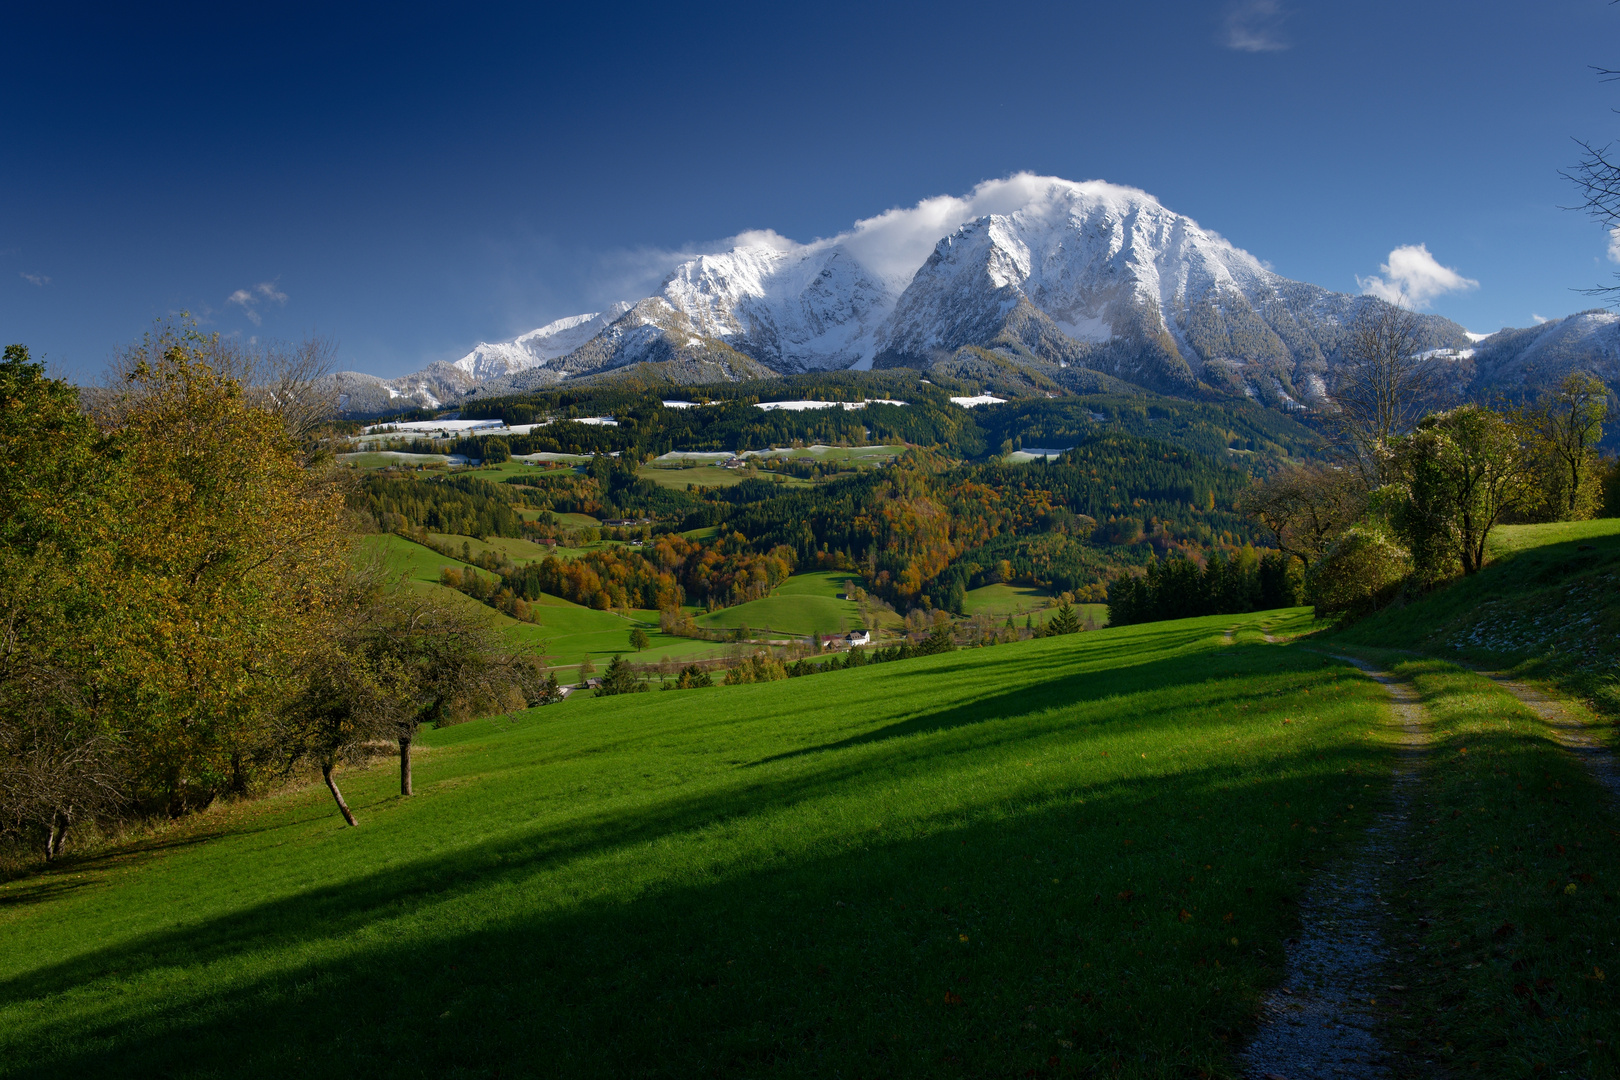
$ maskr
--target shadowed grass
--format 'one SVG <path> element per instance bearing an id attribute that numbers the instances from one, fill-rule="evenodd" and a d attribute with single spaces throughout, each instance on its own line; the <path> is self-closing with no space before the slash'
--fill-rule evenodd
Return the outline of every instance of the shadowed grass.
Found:
<path id="1" fill-rule="evenodd" d="M 1540 718 L 1486 678 L 1434 660 L 1404 660 L 1384 653 L 1396 674 L 1411 681 L 1421 698 L 1434 734 L 1413 809 L 1412 861 L 1418 873 L 1393 900 L 1391 938 L 1401 962 L 1392 978 L 1404 988 L 1384 1002 L 1404 1034 L 1408 1073 L 1431 1074 L 1435 1062 L 1483 1076 L 1553 1075 L 1568 1070 L 1585 1077 L 1613 1077 L 1619 1072 L 1620 1002 L 1609 980 L 1620 975 L 1616 936 L 1620 825 L 1611 802 L 1584 765 L 1558 746 Z"/>
<path id="2" fill-rule="evenodd" d="M 1295 896 L 1313 864 L 1354 838 L 1386 788 L 1390 761 L 1382 690 L 1338 661 L 1255 642 L 1259 622 L 1289 623 L 1297 612 L 1132 627 L 837 672 L 780 683 L 596 700 L 428 733 L 417 766 L 418 796 L 399 800 L 386 769 L 345 777 L 363 827 L 342 829 L 319 788 L 205 815 L 175 830 L 201 842 L 79 861 L 0 888 L 0 1075 L 684 1076 L 688 1075 L 887 1076 L 1231 1073 L 1230 1053 L 1265 987 L 1276 981 Z"/>
<path id="3" fill-rule="evenodd" d="M 1493 562 L 1476 575 L 1455 582 L 1403 607 L 1390 609 L 1334 633 L 1334 640 L 1365 647 L 1410 649 L 1557 685 L 1566 693 L 1583 697 L 1608 714 L 1620 714 L 1620 690 L 1611 679 L 1620 663 L 1620 518 L 1591 521 L 1501 527 L 1493 532 Z"/>

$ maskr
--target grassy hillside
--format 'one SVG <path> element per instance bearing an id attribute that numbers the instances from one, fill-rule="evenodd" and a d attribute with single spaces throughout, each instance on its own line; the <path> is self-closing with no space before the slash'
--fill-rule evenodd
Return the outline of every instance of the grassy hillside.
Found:
<path id="1" fill-rule="evenodd" d="M 1612 679 L 1620 665 L 1620 518 L 1590 521 L 1504 527 L 1493 532 L 1493 561 L 1479 574 L 1452 584 L 1402 608 L 1388 610 L 1340 631 L 1335 638 L 1350 644 L 1414 650 L 1459 660 L 1472 665 L 1556 682 L 1612 711 L 1620 707 L 1620 697 L 1613 696 Z"/>
<path id="2" fill-rule="evenodd" d="M 1049 597 L 1045 591 L 1027 586 L 995 583 L 965 592 L 964 612 L 969 616 L 984 613 L 999 620 L 1011 615 L 1018 626 L 1022 626 L 1024 617 L 1033 614 L 1038 621 L 1045 615 L 1049 615 L 1047 608 Z M 1087 604 L 1083 603 L 1074 605 L 1078 617 L 1083 621 L 1090 616 L 1099 627 L 1107 622 L 1107 605 L 1098 603 Z"/>
<path id="3" fill-rule="evenodd" d="M 417 797 L 401 801 L 387 767 L 343 777 L 362 827 L 344 830 L 319 786 L 209 812 L 142 843 L 0 887 L 0 1075 L 634 1075 L 975 1076 L 1094 1071 L 1130 1077 L 1232 1071 L 1229 1049 L 1278 969 L 1300 887 L 1311 866 L 1355 836 L 1385 792 L 1390 760 L 1382 690 L 1337 661 L 1261 642 L 1261 615 L 1131 627 L 749 686 L 593 700 L 427 733 L 417 764 Z"/>
<path id="4" fill-rule="evenodd" d="M 391 533 L 368 540 L 384 552 L 394 570 L 407 573 L 414 588 L 437 590 L 453 603 L 475 605 L 513 640 L 541 647 L 563 682 L 577 681 L 579 665 L 588 655 L 599 669 L 615 653 L 637 663 L 654 663 L 666 658 L 680 661 L 718 656 L 724 649 L 712 643 L 668 635 L 658 631 L 657 612 L 635 612 L 629 620 L 613 612 L 592 610 L 556 597 L 544 596 L 530 605 L 536 622 L 520 623 L 459 592 L 438 585 L 440 568 L 449 565 L 464 572 L 483 572 Z M 639 625 L 650 638 L 649 649 L 639 652 L 632 651 L 628 635 Z M 492 538 L 491 545 L 526 545 L 525 541 Z M 473 546 L 481 542 L 469 538 L 445 537 L 453 542 L 468 539 Z"/>
<path id="5" fill-rule="evenodd" d="M 843 598 L 845 581 L 861 582 L 860 575 L 846 572 L 815 571 L 792 575 L 771 596 L 704 615 L 697 620 L 699 625 L 708 629 L 729 630 L 747 626 L 751 632 L 765 631 L 798 637 L 819 633 L 824 637 L 862 627 L 863 621 L 857 604 Z M 891 612 L 879 610 L 872 613 L 872 621 L 878 626 L 898 625 L 902 620 Z"/>

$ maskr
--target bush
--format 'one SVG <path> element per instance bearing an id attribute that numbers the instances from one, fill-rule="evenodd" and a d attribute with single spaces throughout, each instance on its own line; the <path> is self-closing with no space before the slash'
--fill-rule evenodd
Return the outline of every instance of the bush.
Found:
<path id="1" fill-rule="evenodd" d="M 1366 614 L 1390 601 L 1411 569 L 1410 554 L 1379 529 L 1358 526 L 1347 531 L 1311 570 L 1307 579 L 1308 594 L 1316 609 L 1317 616 L 1344 615 L 1355 617 Z"/>
<path id="2" fill-rule="evenodd" d="M 724 679 L 724 685 L 734 685 L 781 680 L 788 678 L 786 669 L 781 661 L 767 652 L 763 651 L 742 659 L 729 668 Z"/>
<path id="3" fill-rule="evenodd" d="M 684 667 L 675 681 L 664 685 L 663 690 L 680 690 L 712 687 L 713 679 L 709 673 L 695 664 Z"/>

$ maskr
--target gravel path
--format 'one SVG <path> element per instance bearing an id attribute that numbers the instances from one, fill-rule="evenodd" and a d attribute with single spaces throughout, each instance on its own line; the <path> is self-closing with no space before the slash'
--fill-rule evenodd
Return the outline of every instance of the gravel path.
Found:
<path id="1" fill-rule="evenodd" d="M 1381 898 L 1408 872 L 1399 866 L 1399 838 L 1406 829 L 1424 743 L 1421 706 L 1411 687 L 1355 658 L 1336 656 L 1362 670 L 1386 687 L 1404 735 L 1393 782 L 1391 806 L 1374 820 L 1360 846 L 1341 863 L 1327 869 L 1311 884 L 1301 902 L 1300 937 L 1289 942 L 1285 981 L 1262 1002 L 1262 1024 L 1243 1055 L 1250 1077 L 1295 1079 L 1386 1080 L 1391 1076 L 1372 1004 L 1384 988 L 1379 976 L 1384 973 L 1387 954 L 1380 927 L 1387 902 Z"/>
<path id="2" fill-rule="evenodd" d="M 1498 673 L 1480 672 L 1490 678 L 1542 718 L 1558 742 L 1584 762 L 1615 799 L 1620 800 L 1620 764 L 1613 753 L 1597 739 L 1588 726 L 1561 702 L 1530 685 L 1518 682 Z"/>

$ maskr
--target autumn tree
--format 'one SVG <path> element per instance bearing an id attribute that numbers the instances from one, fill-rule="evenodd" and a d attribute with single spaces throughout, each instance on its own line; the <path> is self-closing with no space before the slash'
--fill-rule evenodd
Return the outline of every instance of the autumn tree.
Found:
<path id="1" fill-rule="evenodd" d="M 1240 507 L 1271 533 L 1277 550 L 1310 566 L 1322 558 L 1335 541 L 1363 515 L 1367 504 L 1367 493 L 1361 473 L 1347 468 L 1322 465 L 1308 465 L 1284 469 L 1247 489 L 1240 501 Z"/>
<path id="2" fill-rule="evenodd" d="M 120 581 L 117 636 L 120 677 L 110 691 L 117 695 L 130 729 L 130 763 L 141 802 L 176 814 L 205 804 L 227 791 L 247 792 L 256 763 L 276 756 L 263 734 L 290 677 L 310 650 L 322 648 L 318 628 L 327 590 L 344 570 L 349 537 L 342 525 L 343 501 L 333 470 L 310 467 L 296 431 L 277 412 L 255 405 L 241 384 L 215 370 L 206 360 L 214 338 L 183 328 L 149 337 L 122 357 L 122 385 L 110 387 L 98 404 L 103 430 L 114 445 L 119 468 L 110 525 L 116 532 L 115 571 Z"/>

